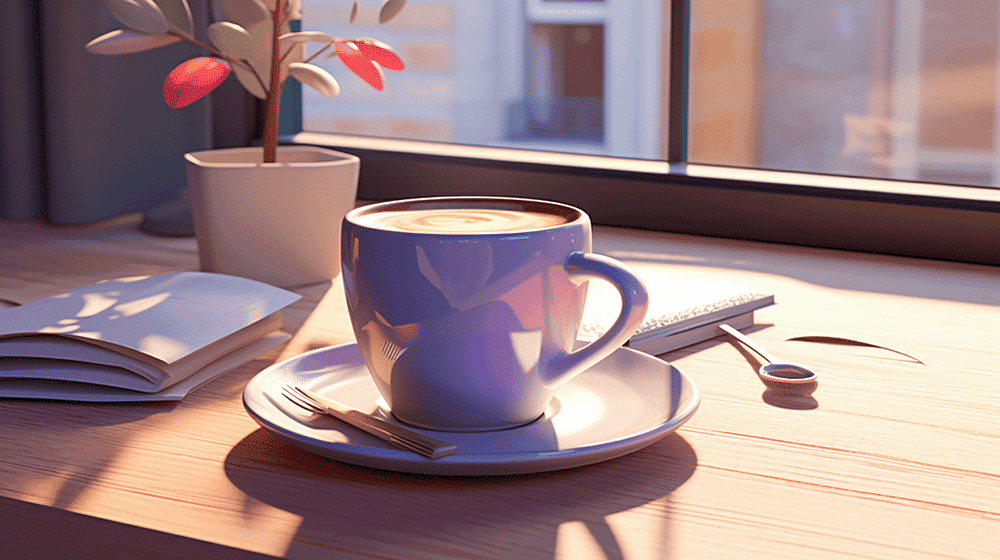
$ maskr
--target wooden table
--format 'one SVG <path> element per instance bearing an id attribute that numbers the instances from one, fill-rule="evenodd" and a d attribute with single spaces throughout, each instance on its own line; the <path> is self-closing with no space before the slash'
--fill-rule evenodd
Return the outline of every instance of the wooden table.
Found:
<path id="1" fill-rule="evenodd" d="M 176 404 L 108 405 L 15 401 L 0 401 L 0 558 L 254 558 L 262 555 L 295 558 L 563 559 L 758 558 L 998 558 L 1000 554 L 1000 272 L 990 267 L 598 227 L 595 248 L 634 265 L 678 274 L 736 280 L 775 291 L 778 304 L 760 311 L 750 335 L 777 355 L 815 367 L 822 379 L 813 399 L 767 395 L 754 373 L 759 361 L 722 337 L 663 356 L 693 378 L 703 395 L 700 411 L 677 432 L 639 452 L 600 464 L 546 474 L 482 479 L 412 476 L 354 467 L 314 456 L 283 442 L 257 426 L 242 408 L 240 395 L 249 379 L 268 365 L 312 349 L 352 341 L 340 280 L 296 290 L 305 297 L 285 314 L 289 343 L 207 384 Z M 0 297 L 20 301 L 110 277 L 197 269 L 195 240 L 151 237 L 136 230 L 137 216 L 85 227 L 57 228 L 33 222 L 0 222 Z M 878 349 L 787 341 L 788 337 L 812 334 L 849 335 L 911 353 L 927 365 Z"/>

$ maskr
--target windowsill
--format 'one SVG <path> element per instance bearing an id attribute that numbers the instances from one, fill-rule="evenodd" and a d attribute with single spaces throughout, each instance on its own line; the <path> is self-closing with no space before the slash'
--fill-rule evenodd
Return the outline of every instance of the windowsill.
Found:
<path id="1" fill-rule="evenodd" d="M 353 153 L 363 159 L 358 197 L 376 200 L 445 195 L 499 195 L 549 199 L 575 205 L 587 211 L 597 224 L 701 235 L 1000 265 L 1000 190 L 995 189 L 737 168 L 584 155 L 301 132 L 282 141 L 325 146 Z"/>
<path id="2" fill-rule="evenodd" d="M 583 172 L 598 170 L 655 175 L 663 177 L 682 177 L 788 186 L 799 190 L 819 189 L 830 194 L 837 191 L 848 198 L 854 193 L 885 196 L 897 195 L 914 198 L 926 197 L 953 203 L 994 204 L 1000 209 L 1000 189 L 994 188 L 844 176 L 775 170 L 732 167 L 692 163 L 674 164 L 657 160 L 629 159 L 598 155 L 535 150 L 527 143 L 520 145 L 514 141 L 503 147 L 489 147 L 408 140 L 403 140 L 314 132 L 302 132 L 282 137 L 282 142 L 321 145 L 342 149 L 375 150 L 410 156 L 420 156 L 479 161 L 486 164 L 503 163 L 578 169 Z"/>
<path id="3" fill-rule="evenodd" d="M 343 149 L 376 150 L 416 156 L 442 157 L 490 162 L 497 161 L 514 164 L 527 164 L 598 169 L 647 173 L 668 173 L 670 165 L 666 162 L 649 160 L 633 160 L 597 155 L 575 154 L 533 150 L 523 147 L 489 147 L 409 140 L 384 139 L 372 137 L 312 132 L 302 132 L 282 137 L 282 142 L 321 145 Z"/>

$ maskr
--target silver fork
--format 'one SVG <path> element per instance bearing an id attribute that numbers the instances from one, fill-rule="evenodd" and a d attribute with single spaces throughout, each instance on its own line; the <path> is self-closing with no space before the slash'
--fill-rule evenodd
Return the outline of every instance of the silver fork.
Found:
<path id="1" fill-rule="evenodd" d="M 388 422 L 300 387 L 286 384 L 282 388 L 282 395 L 291 402 L 304 409 L 317 414 L 326 414 L 334 417 L 396 446 L 419 454 L 432 459 L 436 459 L 457 453 L 457 445 L 435 439 L 405 427 Z"/>

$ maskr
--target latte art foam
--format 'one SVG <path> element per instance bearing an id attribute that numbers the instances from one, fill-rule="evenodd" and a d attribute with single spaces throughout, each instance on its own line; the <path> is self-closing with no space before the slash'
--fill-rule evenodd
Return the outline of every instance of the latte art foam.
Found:
<path id="1" fill-rule="evenodd" d="M 359 216 L 356 221 L 365 226 L 393 231 L 416 233 L 489 233 L 539 229 L 567 223 L 569 220 L 563 215 L 539 212 L 496 209 L 443 209 L 388 210 Z"/>

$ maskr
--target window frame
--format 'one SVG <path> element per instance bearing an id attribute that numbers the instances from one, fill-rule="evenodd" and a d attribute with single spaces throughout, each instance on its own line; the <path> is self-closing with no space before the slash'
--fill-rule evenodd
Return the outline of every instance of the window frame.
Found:
<path id="1" fill-rule="evenodd" d="M 1000 266 L 1000 190 L 984 187 L 945 186 L 931 183 L 686 164 L 688 54 L 687 27 L 691 0 L 673 0 L 670 12 L 667 162 L 385 139 L 301 131 L 301 101 L 283 106 L 284 112 L 298 111 L 299 128 L 281 137 L 283 143 L 323 146 L 354 154 L 362 160 L 358 199 L 376 200 L 449 195 L 496 195 L 556 200 L 583 208 L 596 224 L 708 236 L 987 264 Z"/>

